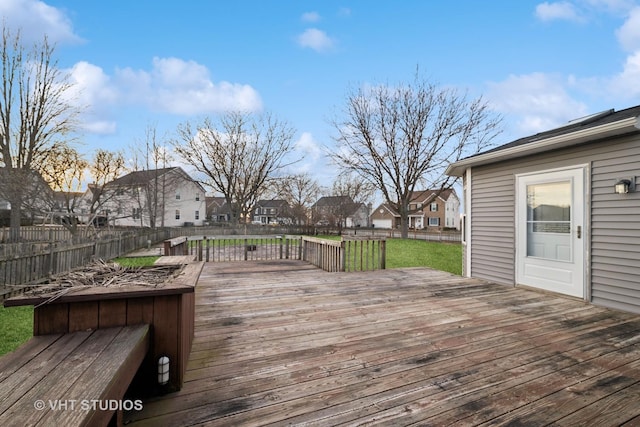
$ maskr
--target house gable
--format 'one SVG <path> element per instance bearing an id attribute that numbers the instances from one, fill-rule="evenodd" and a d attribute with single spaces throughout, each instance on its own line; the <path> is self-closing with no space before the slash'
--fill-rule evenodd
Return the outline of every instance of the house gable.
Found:
<path id="1" fill-rule="evenodd" d="M 468 229 L 464 246 L 466 275 L 509 285 L 516 285 L 517 215 L 516 203 L 517 193 L 516 184 L 518 176 L 579 167 L 584 170 L 585 179 L 584 204 L 585 216 L 582 234 L 586 256 L 584 265 L 585 299 L 595 304 L 640 313 L 640 265 L 635 260 L 640 259 L 640 224 L 637 220 L 637 214 L 640 210 L 640 193 L 614 194 L 614 185 L 620 177 L 629 177 L 637 180 L 640 161 L 640 128 L 638 118 L 640 111 L 639 106 L 603 116 L 596 115 L 587 125 L 571 124 L 569 133 L 564 129 L 541 133 L 543 140 L 535 136 L 525 138 L 454 164 L 447 170 L 452 174 L 464 176 L 466 225 Z M 514 155 L 514 150 L 529 150 L 527 155 Z"/>

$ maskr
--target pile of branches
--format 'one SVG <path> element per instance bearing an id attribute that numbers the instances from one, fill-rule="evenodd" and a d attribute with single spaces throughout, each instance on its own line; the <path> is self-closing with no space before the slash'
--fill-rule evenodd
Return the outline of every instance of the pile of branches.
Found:
<path id="1" fill-rule="evenodd" d="M 44 304 L 51 302 L 63 295 L 81 289 L 85 289 L 89 287 L 117 287 L 132 286 L 161 287 L 170 279 L 177 276 L 182 271 L 182 266 L 174 265 L 165 265 L 149 267 L 125 267 L 116 263 L 108 263 L 101 260 L 97 260 L 79 269 L 53 276 L 48 283 L 38 286 L 27 293 L 32 296 L 53 294 Z"/>

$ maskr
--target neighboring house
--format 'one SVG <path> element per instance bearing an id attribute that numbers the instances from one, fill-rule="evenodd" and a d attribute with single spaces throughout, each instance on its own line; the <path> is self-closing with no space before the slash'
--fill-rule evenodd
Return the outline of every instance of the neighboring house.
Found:
<path id="1" fill-rule="evenodd" d="M 10 169 L 4 167 L 0 167 L 0 213 L 1 221 L 8 224 L 11 207 L 10 199 L 12 192 L 18 189 L 23 195 L 22 212 L 23 220 L 28 222 L 43 221 L 50 213 L 54 204 L 54 192 L 40 174 L 33 170 L 28 171 L 22 177 L 20 173 L 9 173 Z"/>
<path id="2" fill-rule="evenodd" d="M 290 207 L 287 201 L 283 200 L 259 200 L 254 208 L 252 221 L 255 223 L 259 223 L 263 225 L 272 224 L 288 224 L 292 223 Z"/>
<path id="3" fill-rule="evenodd" d="M 55 191 L 53 195 L 53 204 L 51 208 L 50 217 L 51 222 L 58 223 L 68 223 L 72 216 L 78 223 L 85 223 L 88 216 L 86 210 L 82 208 L 83 202 L 82 204 L 84 193 L 82 192 L 77 192 Z"/>
<path id="4" fill-rule="evenodd" d="M 195 181 L 179 167 L 170 167 L 161 169 L 132 172 L 105 185 L 102 196 L 105 200 L 102 205 L 109 218 L 109 222 L 114 225 L 123 226 L 165 227 L 192 225 L 203 225 L 206 213 L 205 192 L 202 185 Z"/>
<path id="5" fill-rule="evenodd" d="M 222 222 L 226 222 L 230 221 L 231 214 L 228 206 L 224 197 L 212 196 L 206 196 L 206 216 L 207 220 L 218 223 Z"/>
<path id="6" fill-rule="evenodd" d="M 640 186 L 637 179 L 640 174 L 640 106 L 619 111 L 609 110 L 570 122 L 565 126 L 519 139 L 496 148 L 451 164 L 446 173 L 463 178 L 465 206 L 464 249 L 464 275 L 513 286 L 522 285 L 573 296 L 598 305 L 640 313 Z"/>
<path id="7" fill-rule="evenodd" d="M 426 229 L 436 231 L 442 230 L 446 228 L 451 229 L 459 229 L 459 217 L 460 201 L 453 189 L 446 189 L 441 191 L 431 190 L 417 191 L 411 195 L 409 208 L 410 212 L 408 220 L 410 229 Z M 383 203 L 371 213 L 371 223 L 376 228 L 399 228 L 401 219 L 400 214 L 389 204 Z"/>
<path id="8" fill-rule="evenodd" d="M 344 227 L 364 227 L 368 226 L 369 209 L 364 203 L 356 203 L 348 196 L 326 196 L 320 198 L 311 208 L 313 223 L 317 225 Z"/>

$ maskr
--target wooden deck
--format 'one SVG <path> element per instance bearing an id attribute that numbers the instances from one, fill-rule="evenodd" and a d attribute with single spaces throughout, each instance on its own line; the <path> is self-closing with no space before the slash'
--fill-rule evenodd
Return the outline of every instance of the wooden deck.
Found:
<path id="1" fill-rule="evenodd" d="M 403 269 L 358 273 L 327 273 L 300 262 L 207 263 L 196 291 L 196 335 L 182 391 L 144 402 L 144 411 L 124 415 L 130 426 L 180 426 L 205 424 L 215 426 L 301 425 L 310 426 L 361 425 L 503 425 L 536 426 L 546 425 L 587 426 L 640 425 L 640 316 L 596 307 L 568 298 L 462 278 L 428 269 Z"/>

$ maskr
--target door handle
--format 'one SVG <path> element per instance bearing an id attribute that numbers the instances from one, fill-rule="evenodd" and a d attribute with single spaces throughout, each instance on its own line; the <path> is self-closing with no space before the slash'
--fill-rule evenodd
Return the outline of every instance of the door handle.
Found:
<path id="1" fill-rule="evenodd" d="M 582 230 L 582 226 L 578 225 L 577 228 L 577 238 L 579 239 L 581 238 Z"/>

